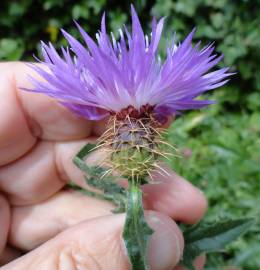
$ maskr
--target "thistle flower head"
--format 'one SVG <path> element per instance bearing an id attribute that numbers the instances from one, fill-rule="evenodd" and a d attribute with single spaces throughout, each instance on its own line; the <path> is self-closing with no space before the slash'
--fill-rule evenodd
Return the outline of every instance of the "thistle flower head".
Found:
<path id="1" fill-rule="evenodd" d="M 33 67 L 41 76 L 45 80 L 41 81 L 32 78 L 34 91 L 46 94 L 54 98 L 74 112 L 90 120 L 96 120 L 101 119 L 110 114 L 120 113 L 124 109 L 130 107 L 135 109 L 137 114 L 145 105 L 152 109 L 152 113 L 159 119 L 164 119 L 168 116 L 184 110 L 198 109 L 206 106 L 214 102 L 207 100 L 199 100 L 195 98 L 207 91 L 221 86 L 227 82 L 228 68 L 224 68 L 211 72 L 207 72 L 223 58 L 213 53 L 214 47 L 211 43 L 200 50 L 200 42 L 192 47 L 192 38 L 194 34 L 194 29 L 181 44 L 176 44 L 173 38 L 167 49 L 167 55 L 165 60 L 161 61 L 158 55 L 158 47 L 164 23 L 164 17 L 157 22 L 153 18 L 151 35 L 144 35 L 137 15 L 132 5 L 131 13 L 132 17 L 132 29 L 130 33 L 125 26 L 119 30 L 120 40 L 115 40 L 113 33 L 109 36 L 106 31 L 105 14 L 102 19 L 101 29 L 96 35 L 96 42 L 76 23 L 77 27 L 81 34 L 85 44 L 83 45 L 64 30 L 61 31 L 69 44 L 69 48 L 61 48 L 60 56 L 51 43 L 47 44 L 41 43 L 44 66 L 37 66 Z"/>
<path id="2" fill-rule="evenodd" d="M 213 43 L 201 48 L 199 42 L 193 47 L 192 40 L 195 30 L 190 33 L 182 43 L 176 44 L 173 37 L 167 48 L 166 58 L 163 62 L 158 55 L 158 48 L 164 24 L 164 17 L 157 22 L 154 18 L 152 24 L 152 31 L 150 35 L 144 35 L 138 17 L 132 5 L 131 11 L 132 25 L 131 33 L 125 26 L 119 30 L 119 40 L 115 39 L 113 32 L 109 37 L 107 33 L 104 14 L 101 23 L 101 29 L 96 35 L 96 42 L 84 31 L 78 23 L 75 23 L 84 41 L 84 45 L 78 41 L 68 33 L 62 30 L 64 36 L 69 44 L 68 48 L 61 48 L 61 55 L 57 52 L 52 44 L 42 44 L 43 65 L 33 65 L 33 68 L 44 80 L 31 79 L 34 86 L 33 91 L 45 94 L 56 99 L 62 104 L 77 114 L 91 120 L 98 120 L 110 115 L 110 119 L 107 132 L 103 135 L 101 145 L 104 145 L 111 150 L 111 159 L 113 167 L 129 177 L 145 177 L 151 169 L 157 166 L 156 161 L 159 155 L 165 155 L 159 151 L 160 140 L 157 129 L 169 116 L 185 110 L 202 108 L 214 102 L 195 98 L 207 91 L 221 86 L 227 82 L 228 68 L 208 72 L 223 58 L 215 53 Z"/>

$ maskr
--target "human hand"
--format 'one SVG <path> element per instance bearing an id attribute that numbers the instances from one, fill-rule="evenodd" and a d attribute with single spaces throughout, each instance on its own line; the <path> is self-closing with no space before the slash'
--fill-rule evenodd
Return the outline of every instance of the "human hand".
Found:
<path id="1" fill-rule="evenodd" d="M 53 100 L 46 96 L 19 90 L 18 87 L 29 87 L 27 76 L 33 72 L 23 63 L 0 63 L 0 226 L 1 230 L 0 239 L 0 264 L 3 270 L 57 269 L 91 269 L 122 270 L 130 268 L 126 253 L 121 236 L 125 218 L 124 214 L 112 214 L 113 205 L 106 201 L 101 201 L 64 188 L 68 181 L 72 181 L 80 186 L 85 187 L 83 174 L 72 163 L 72 159 L 85 143 L 98 137 L 104 129 L 105 121 L 93 122 L 77 117 Z M 207 208 L 207 203 L 202 193 L 188 182 L 168 169 L 170 176 L 156 176 L 162 180 L 160 184 L 143 186 L 147 221 L 155 231 L 150 240 L 148 256 L 151 270 L 182 269 L 177 265 L 181 257 L 184 245 L 181 231 L 173 220 L 191 224 L 201 219 Z M 195 262 L 197 269 L 202 269 L 205 258 L 201 257 Z M 26 253 L 23 257 L 19 255 Z"/>

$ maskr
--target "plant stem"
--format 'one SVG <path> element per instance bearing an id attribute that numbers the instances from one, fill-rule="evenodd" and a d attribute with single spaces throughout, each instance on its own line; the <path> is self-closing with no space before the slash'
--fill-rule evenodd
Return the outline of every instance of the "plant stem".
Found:
<path id="1" fill-rule="evenodd" d="M 148 225 L 145 220 L 143 207 L 142 204 L 142 192 L 139 185 L 135 181 L 129 180 L 129 188 L 127 193 L 126 219 L 123 234 L 123 236 L 133 270 L 149 270 L 146 253 L 147 253 L 148 240 L 153 231 Z"/>

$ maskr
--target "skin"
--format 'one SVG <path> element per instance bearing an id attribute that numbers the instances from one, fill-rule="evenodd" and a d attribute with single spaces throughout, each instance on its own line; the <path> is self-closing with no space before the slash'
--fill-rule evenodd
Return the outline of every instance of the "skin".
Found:
<path id="1" fill-rule="evenodd" d="M 27 75 L 36 76 L 25 63 L 11 62 L 0 64 L 0 226 L 1 230 L 0 239 L 0 264 L 3 270 L 22 270 L 39 269 L 76 270 L 87 269 L 126 270 L 130 268 L 126 253 L 121 236 L 125 215 L 121 214 L 113 215 L 110 210 L 114 207 L 111 203 L 91 198 L 64 188 L 68 181 L 72 181 L 81 186 L 85 186 L 83 175 L 72 163 L 72 158 L 87 141 L 94 141 L 103 132 L 105 121 L 94 122 L 79 118 L 50 98 L 43 95 L 22 91 L 18 87 L 30 87 Z M 148 185 L 143 186 L 147 221 L 155 231 L 149 243 L 148 258 L 152 270 L 184 270 L 178 264 L 181 258 L 184 246 L 183 236 L 175 221 L 180 221 L 190 224 L 198 222 L 203 216 L 207 208 L 207 202 L 201 191 L 166 167 L 169 176 L 162 176 L 154 171 L 154 178 L 160 180 L 160 184 Z M 204 256 L 200 256 L 194 263 L 197 270 L 202 269 L 205 260 Z"/>

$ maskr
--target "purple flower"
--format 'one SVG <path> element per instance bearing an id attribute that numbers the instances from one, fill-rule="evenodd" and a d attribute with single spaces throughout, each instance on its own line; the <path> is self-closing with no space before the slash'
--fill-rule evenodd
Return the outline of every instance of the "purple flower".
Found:
<path id="1" fill-rule="evenodd" d="M 213 54 L 214 47 L 211 43 L 200 50 L 200 42 L 192 47 L 192 40 L 195 30 L 190 33 L 182 43 L 176 45 L 173 39 L 167 50 L 167 55 L 165 61 L 161 61 L 157 52 L 164 22 L 163 18 L 158 22 L 154 19 L 152 23 L 152 34 L 145 37 L 137 15 L 132 5 L 131 11 L 132 19 L 132 29 L 131 34 L 126 27 L 119 29 L 120 38 L 117 42 L 112 33 L 110 38 L 106 32 L 105 15 L 103 15 L 100 31 L 96 35 L 97 43 L 76 23 L 86 45 L 84 46 L 64 30 L 62 32 L 71 48 L 61 48 L 60 56 L 51 44 L 42 43 L 43 66 L 33 65 L 33 69 L 45 80 L 39 81 L 31 77 L 34 87 L 33 91 L 43 93 L 58 100 L 62 104 L 81 116 L 91 120 L 101 119 L 110 114 L 118 113 L 128 107 L 134 108 L 138 111 L 148 105 L 158 117 L 165 117 L 185 110 L 202 108 L 215 102 L 207 100 L 199 100 L 195 98 L 207 91 L 221 86 L 227 82 L 227 77 L 231 75 L 226 67 L 215 71 L 207 72 L 222 59 L 222 55 Z"/>

